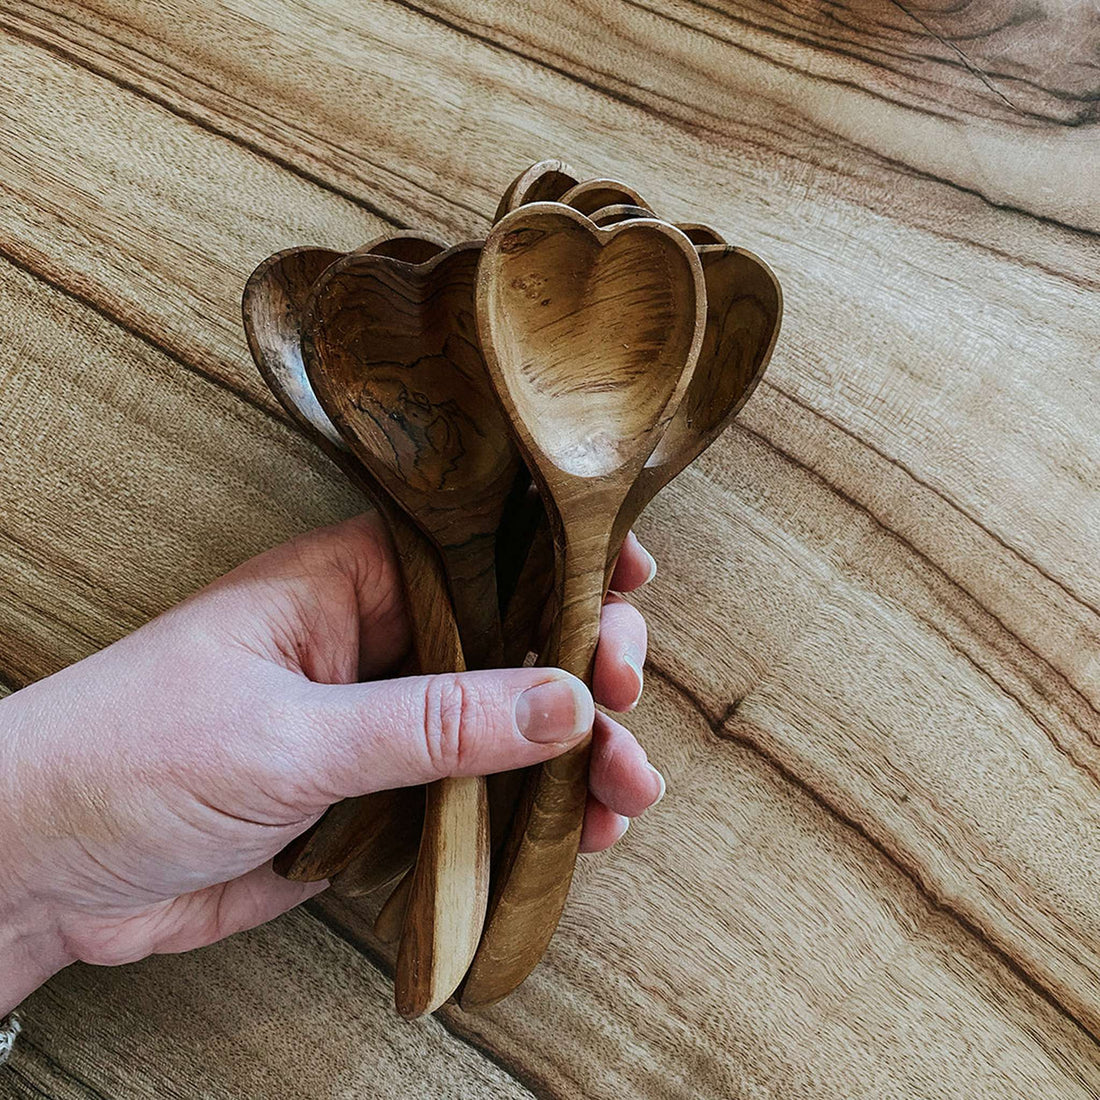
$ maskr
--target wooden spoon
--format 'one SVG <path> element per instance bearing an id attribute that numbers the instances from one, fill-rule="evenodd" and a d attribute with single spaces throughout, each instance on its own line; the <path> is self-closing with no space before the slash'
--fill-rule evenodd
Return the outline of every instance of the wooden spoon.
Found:
<path id="1" fill-rule="evenodd" d="M 598 225 L 606 225 L 630 219 L 653 217 L 652 212 L 646 208 L 628 204 L 613 204 L 602 208 L 588 216 Z M 678 227 L 697 248 L 712 245 L 726 245 L 725 239 L 715 230 L 701 223 L 675 223 Z"/>
<path id="2" fill-rule="evenodd" d="M 505 662 L 510 665 L 523 663 L 542 626 L 555 617 L 556 610 L 549 606 L 553 592 L 554 574 L 547 564 L 552 561 L 552 538 L 544 509 L 540 505 L 525 557 L 518 565 L 518 570 L 504 614 Z M 625 203 L 614 203 L 588 215 L 596 225 L 605 225 L 636 218 L 652 219 L 654 215 L 648 208 Z M 604 180 L 589 181 L 572 189 L 570 205 L 586 207 L 591 184 L 597 184 L 601 194 L 607 194 Z"/>
<path id="3" fill-rule="evenodd" d="M 585 214 L 590 214 L 606 206 L 616 204 L 627 204 L 643 208 L 652 213 L 649 205 L 635 189 L 624 183 L 611 179 L 596 178 L 582 181 L 564 193 L 558 201 Z"/>
<path id="4" fill-rule="evenodd" d="M 625 203 L 615 203 L 601 208 L 588 215 L 595 224 L 602 226 L 613 224 L 621 221 L 639 219 L 652 219 L 655 215 L 647 208 Z"/>
<path id="5" fill-rule="evenodd" d="M 549 659 L 584 679 L 590 678 L 615 518 L 684 392 L 701 345 L 705 315 L 705 294 L 700 261 L 689 241 L 677 229 L 659 221 L 636 221 L 602 229 L 568 206 L 550 203 L 525 205 L 503 219 L 486 240 L 478 275 L 478 317 L 486 365 L 544 499 L 554 535 L 561 592 L 559 628 Z M 587 792 L 588 741 L 540 768 L 516 819 L 512 842 L 501 865 L 489 919 L 463 992 L 463 1005 L 484 1005 L 502 998 L 524 979 L 542 955 L 560 918 L 577 853 Z"/>
<path id="6" fill-rule="evenodd" d="M 679 227 L 697 247 L 716 245 L 726 245 L 726 240 L 719 232 L 708 225 L 701 223 L 677 223 Z"/>
<path id="7" fill-rule="evenodd" d="M 578 182 L 577 173 L 573 168 L 561 160 L 552 159 L 535 163 L 516 177 L 504 192 L 493 218 L 494 223 L 519 206 L 536 201 L 555 201 Z"/>
<path id="8" fill-rule="evenodd" d="M 318 401 L 306 376 L 301 353 L 301 315 L 315 280 L 342 254 L 319 248 L 292 248 L 276 254 L 259 265 L 246 283 L 242 303 L 245 332 L 254 360 L 272 392 L 302 430 L 341 467 L 350 480 L 382 511 L 389 525 L 405 574 L 416 649 L 428 665 L 448 660 L 446 654 L 433 655 L 432 647 L 447 637 L 447 623 L 431 634 L 429 615 L 438 613 L 438 594 L 447 592 L 433 549 L 401 515 L 351 453 Z M 420 789 L 382 792 L 346 800 L 331 808 L 320 821 L 285 847 L 274 859 L 275 871 L 296 881 L 318 881 L 338 875 L 354 860 L 366 885 L 381 882 L 413 862 L 423 818 L 424 800 Z M 356 251 L 374 251 L 393 256 L 423 257 L 445 250 L 444 242 L 406 231 L 374 240 Z M 420 579 L 415 587 L 408 583 L 409 569 Z"/>
<path id="9" fill-rule="evenodd" d="M 548 620 L 548 603 L 551 599 L 553 577 L 546 564 L 551 552 L 551 537 L 548 526 L 544 523 L 536 531 L 514 587 L 514 594 L 507 607 L 504 621 L 505 657 L 508 664 L 521 663 L 532 646 L 537 650 L 536 638 Z M 652 219 L 654 214 L 647 208 L 620 202 L 602 208 L 589 216 L 596 225 L 604 226 L 638 218 Z M 648 495 L 637 488 L 633 494 L 636 510 L 624 529 L 617 532 L 612 546 L 619 546 L 634 521 L 661 486 L 657 485 Z M 693 234 L 708 243 L 717 236 L 717 232 L 697 223 L 676 225 L 691 241 Z M 618 554 L 617 548 L 608 564 L 607 577 L 609 582 Z M 708 304 L 711 299 L 710 283 L 708 279 Z M 668 481 L 677 474 L 677 469 L 669 474 Z M 684 465 L 691 461 L 693 455 L 685 460 Z M 549 619 L 555 613 L 551 607 Z M 737 414 L 735 408 L 729 415 Z M 676 414 L 681 418 L 682 410 Z"/>
<path id="10" fill-rule="evenodd" d="M 321 402 L 361 462 L 438 549 L 447 578 L 463 649 L 470 667 L 492 667 L 500 663 L 501 640 L 495 576 L 495 538 L 506 501 L 522 465 L 492 391 L 476 339 L 474 290 L 480 242 L 455 247 L 419 265 L 372 255 L 349 256 L 327 270 L 312 292 L 304 326 L 305 367 Z M 488 839 L 484 780 L 445 780 L 431 788 L 397 967 L 397 1005 L 405 1016 L 433 1010 L 456 989 L 475 949 L 487 898 Z M 472 843 L 478 847 L 476 899 L 469 883 L 462 903 L 463 876 Z M 466 789 L 476 782 L 476 800 Z"/>
<path id="11" fill-rule="evenodd" d="M 771 356 L 778 335 L 782 313 L 782 292 L 777 279 L 766 263 L 747 250 L 725 245 L 707 245 L 698 248 L 706 290 L 706 323 L 696 368 L 674 416 L 631 488 L 616 519 L 614 540 L 620 544 L 652 498 L 703 452 L 730 424 L 759 383 Z"/>
<path id="12" fill-rule="evenodd" d="M 522 465 L 486 376 L 475 329 L 474 286 L 480 242 L 456 246 L 419 265 L 373 255 L 350 255 L 325 271 L 310 297 L 303 337 L 307 373 L 322 404 L 365 467 L 438 549 L 449 583 L 464 650 L 469 667 L 494 667 L 499 661 L 501 643 L 495 581 L 495 536 L 505 502 Z"/>

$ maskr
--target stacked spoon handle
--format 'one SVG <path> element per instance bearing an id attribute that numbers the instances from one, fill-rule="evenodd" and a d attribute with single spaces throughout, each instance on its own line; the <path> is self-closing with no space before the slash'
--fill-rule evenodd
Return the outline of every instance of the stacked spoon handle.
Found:
<path id="1" fill-rule="evenodd" d="M 775 342 L 782 308 L 778 283 L 767 266 L 702 223 L 671 224 L 656 216 L 636 189 L 613 179 L 582 179 L 562 161 L 546 161 L 522 172 L 505 191 L 488 239 L 454 246 L 415 232 L 396 233 L 343 255 L 323 249 L 290 249 L 260 264 L 244 291 L 245 328 L 260 371 L 297 425 L 320 445 L 383 513 L 394 538 L 410 613 L 417 672 L 444 673 L 523 662 L 530 650 L 590 683 L 604 597 L 623 539 L 653 496 L 706 448 L 732 420 L 762 375 Z M 444 779 L 422 792 L 382 792 L 341 803 L 275 859 L 277 871 L 306 881 L 330 877 L 347 896 L 361 895 L 413 866 L 379 914 L 379 934 L 397 940 L 397 1008 L 408 1017 L 434 1010 L 460 988 L 463 1007 L 492 1004 L 520 984 L 545 952 L 565 906 L 582 831 L 587 795 L 589 740 L 524 775 L 493 777 L 491 812 L 484 779 Z"/>

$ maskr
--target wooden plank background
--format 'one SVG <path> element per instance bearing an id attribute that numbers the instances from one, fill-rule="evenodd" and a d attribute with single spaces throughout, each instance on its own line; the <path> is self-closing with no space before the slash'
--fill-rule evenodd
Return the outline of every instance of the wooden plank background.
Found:
<path id="1" fill-rule="evenodd" d="M 108 643 L 249 554 L 360 506 L 334 469 L 288 426 L 247 358 L 237 305 L 243 281 L 260 258 L 292 243 L 350 248 L 390 226 L 415 226 L 456 239 L 483 234 L 500 190 L 526 162 L 561 154 L 586 173 L 622 175 L 669 218 L 707 220 L 772 263 L 786 290 L 784 331 L 767 378 L 732 432 L 652 507 L 641 528 L 663 568 L 643 602 L 654 639 L 647 698 L 632 722 L 669 780 L 669 796 L 608 856 L 586 860 L 551 955 L 517 995 L 491 1012 L 403 1024 L 389 1010 L 384 954 L 364 930 L 369 914 L 331 900 L 203 952 L 110 971 L 74 966 L 29 1000 L 19 1054 L 0 1075 L 0 1095 L 15 1097 L 412 1097 L 1076 1098 L 1100 1096 L 1100 133 L 1100 13 L 1085 0 L 834 0 L 783 5 L 756 0 L 595 0 L 541 4 L 208 0 L 155 3 L 0 0 L 0 681 L 12 690 Z"/>

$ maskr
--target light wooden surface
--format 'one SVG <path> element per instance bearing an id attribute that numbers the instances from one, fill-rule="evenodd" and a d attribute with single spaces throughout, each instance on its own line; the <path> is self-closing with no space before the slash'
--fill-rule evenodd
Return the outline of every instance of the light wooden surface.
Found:
<path id="1" fill-rule="evenodd" d="M 631 721 L 670 780 L 667 799 L 609 856 L 584 861 L 551 954 L 515 996 L 481 1017 L 446 1010 L 414 1026 L 395 1019 L 363 917 L 331 898 L 318 911 L 349 943 L 304 912 L 201 953 L 106 972 L 73 967 L 28 1001 L 20 1053 L 0 1075 L 0 1095 L 18 1097 L 454 1097 L 1077 1098 L 1100 1095 L 1100 369 L 1100 162 L 1096 10 L 1086 3 L 708 5 L 667 1 L 541 5 L 376 3 L 360 14 L 332 2 L 0 3 L 0 324 L 0 679 L 15 688 L 109 642 L 249 554 L 358 506 L 333 466 L 290 428 L 249 363 L 237 310 L 243 279 L 268 252 L 299 243 L 345 250 L 400 224 L 459 240 L 483 233 L 504 185 L 528 162 L 561 154 L 583 172 L 627 178 L 665 217 L 710 223 L 772 264 L 785 288 L 784 332 L 768 373 L 731 434 L 655 502 L 641 527 L 663 570 L 643 599 L 654 645 L 646 701 Z"/>

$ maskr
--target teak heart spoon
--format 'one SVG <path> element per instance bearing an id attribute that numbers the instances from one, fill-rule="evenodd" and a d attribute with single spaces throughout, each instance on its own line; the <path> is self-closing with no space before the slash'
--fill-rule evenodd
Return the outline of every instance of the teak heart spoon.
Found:
<path id="1" fill-rule="evenodd" d="M 701 223 L 677 223 L 679 227 L 697 247 L 716 245 L 726 245 L 726 240 L 719 232 L 708 225 Z"/>
<path id="2" fill-rule="evenodd" d="M 396 542 L 409 595 L 417 653 L 429 667 L 448 668 L 448 638 L 454 636 L 454 622 L 432 623 L 445 604 L 446 588 L 432 548 L 392 505 L 351 453 L 318 401 L 306 376 L 301 353 L 301 316 L 314 281 L 342 254 L 319 248 L 293 248 L 273 255 L 256 268 L 246 284 L 242 300 L 243 319 L 250 350 L 267 385 L 294 420 L 384 514 Z M 330 809 L 314 827 L 292 842 L 275 858 L 276 871 L 297 881 L 316 881 L 342 874 L 352 860 L 359 865 L 359 887 L 377 886 L 412 863 L 423 818 L 423 800 L 421 791 L 394 791 L 345 800 Z M 374 240 L 357 250 L 419 260 L 444 250 L 443 242 L 406 231 Z M 410 585 L 410 569 L 418 582 Z"/>
<path id="3" fill-rule="evenodd" d="M 519 206 L 536 201 L 556 201 L 578 182 L 576 171 L 562 160 L 551 159 L 535 163 L 518 175 L 509 185 L 503 194 L 493 218 L 495 223 Z"/>
<path id="4" fill-rule="evenodd" d="M 329 268 L 314 288 L 307 311 L 304 342 L 307 370 L 324 408 L 336 422 L 358 458 L 435 545 L 442 560 L 468 665 L 487 668 L 500 663 L 501 643 L 495 576 L 495 535 L 521 463 L 491 389 L 478 346 L 474 310 L 474 287 L 480 243 L 460 245 L 421 264 L 410 265 L 375 256 L 350 256 Z M 477 806 L 459 803 L 455 780 L 432 785 L 398 961 L 397 999 L 400 1012 L 411 1016 L 434 1009 L 454 991 L 472 956 L 484 911 L 488 878 L 479 878 L 480 910 L 456 905 L 462 882 L 454 869 L 463 862 L 457 838 L 474 839 L 471 813 L 476 809 L 476 842 L 483 867 L 488 857 L 484 780 L 478 780 Z"/>
<path id="5" fill-rule="evenodd" d="M 613 224 L 621 221 L 639 219 L 652 219 L 655 215 L 647 208 L 629 204 L 617 203 L 604 206 L 588 215 L 594 223 L 601 226 Z"/>
<path id="6" fill-rule="evenodd" d="M 504 622 L 505 654 L 508 664 L 521 663 L 532 644 L 539 626 L 546 618 L 547 602 L 551 595 L 552 575 L 547 568 L 551 537 L 543 516 L 543 522 L 537 529 L 516 581 L 513 596 L 507 607 Z M 615 203 L 601 208 L 588 216 L 597 225 L 604 226 L 627 220 L 653 218 L 652 211 L 645 207 L 621 203 Z M 695 244 L 722 240 L 715 231 L 698 223 L 676 225 Z M 617 550 L 608 565 L 607 577 L 609 581 L 617 555 Z M 617 547 L 632 524 L 631 520 L 623 530 L 622 536 L 613 542 Z M 638 509 L 634 520 L 648 501 L 648 497 Z"/>
<path id="7" fill-rule="evenodd" d="M 620 543 L 650 501 L 712 443 L 725 430 L 752 393 L 767 367 L 778 335 L 782 313 L 782 294 L 778 281 L 769 266 L 749 251 L 723 244 L 698 247 L 706 290 L 706 323 L 697 363 L 681 402 L 664 433 L 636 479 L 616 519 L 615 534 Z"/>
<path id="8" fill-rule="evenodd" d="M 598 225 L 606 225 L 621 221 L 639 218 L 651 218 L 653 214 L 648 208 L 625 204 L 614 204 L 603 207 L 588 216 Z M 674 223 L 697 248 L 712 245 L 722 245 L 726 243 L 722 236 L 714 229 L 700 223 Z"/>
<path id="9" fill-rule="evenodd" d="M 596 178 L 582 181 L 561 195 L 559 201 L 587 215 L 611 204 L 626 204 L 646 209 L 653 216 L 649 205 L 635 189 L 624 183 L 611 179 Z"/>
<path id="10" fill-rule="evenodd" d="M 364 466 L 438 549 L 448 581 L 468 665 L 492 668 L 500 659 L 500 630 L 495 586 L 495 532 L 521 463 L 486 376 L 475 327 L 474 286 L 480 243 L 458 245 L 419 265 L 372 255 L 350 255 L 326 270 L 311 294 L 303 335 L 307 373 L 322 404 Z"/>
<path id="11" fill-rule="evenodd" d="M 602 229 L 567 205 L 547 203 L 526 205 L 504 218 L 488 235 L 478 273 L 478 319 L 486 365 L 544 499 L 556 546 L 561 613 L 549 660 L 587 680 L 594 656 L 615 517 L 683 394 L 702 341 L 706 296 L 699 257 L 683 233 L 660 221 L 637 221 Z M 576 860 L 587 790 L 588 741 L 538 769 L 513 826 L 513 838 L 500 869 L 491 912 L 462 996 L 463 1005 L 484 1005 L 506 995 L 527 976 L 544 952 L 560 917 Z"/>

